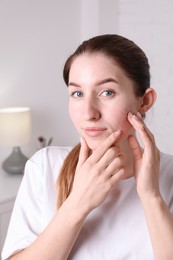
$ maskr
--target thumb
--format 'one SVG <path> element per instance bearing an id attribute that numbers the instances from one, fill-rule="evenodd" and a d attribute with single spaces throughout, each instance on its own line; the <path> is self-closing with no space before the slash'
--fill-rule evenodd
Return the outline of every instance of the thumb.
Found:
<path id="1" fill-rule="evenodd" d="M 135 136 L 132 135 L 131 134 L 128 138 L 129 147 L 131 148 L 134 159 L 136 161 L 142 158 L 142 154 L 140 146 Z"/>
<path id="2" fill-rule="evenodd" d="M 81 138 L 81 146 L 79 156 L 78 165 L 77 163 L 77 168 L 81 167 L 85 161 L 86 161 L 89 156 L 89 152 L 90 150 L 84 138 L 82 136 Z"/>

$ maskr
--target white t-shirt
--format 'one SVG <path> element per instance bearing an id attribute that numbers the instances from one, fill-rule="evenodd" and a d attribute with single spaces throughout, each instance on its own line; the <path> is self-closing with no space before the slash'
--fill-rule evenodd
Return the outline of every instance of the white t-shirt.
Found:
<path id="1" fill-rule="evenodd" d="M 82 229 L 79 235 L 68 259 L 71 260 L 146 260 L 154 260 L 153 252 L 144 216 L 143 210 L 136 192 L 135 181 L 133 177 L 129 179 L 119 182 L 112 192 L 102 205 L 91 212 L 86 219 Z M 14 253 L 29 246 L 45 228 L 56 213 L 57 194 L 56 187 L 56 183 L 60 168 L 65 158 L 71 149 L 68 147 L 48 147 L 39 151 L 27 162 L 24 176 L 17 197 L 13 211 L 5 243 L 2 254 L 2 259 L 6 259 Z M 170 209 L 173 213 L 173 156 L 161 153 L 160 178 L 160 188 L 163 197 Z"/>

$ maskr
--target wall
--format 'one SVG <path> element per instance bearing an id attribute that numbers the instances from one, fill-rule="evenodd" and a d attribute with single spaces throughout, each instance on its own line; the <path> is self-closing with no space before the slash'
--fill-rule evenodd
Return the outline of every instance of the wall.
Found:
<path id="1" fill-rule="evenodd" d="M 45 136 L 46 138 L 53 137 L 53 144 L 58 145 L 73 145 L 78 139 L 68 116 L 68 100 L 67 89 L 62 78 L 62 70 L 65 60 L 78 44 L 80 40 L 80 8 L 81 10 L 80 0 L 75 0 L 71 1 L 65 0 L 12 0 L 0 0 L 0 107 L 17 106 L 30 106 L 32 110 L 33 132 L 31 143 L 29 146 L 23 148 L 29 155 L 36 151 L 38 147 L 37 137 L 41 135 Z M 7 151 L 1 147 L 0 150 L 0 155 Z"/>
<path id="2" fill-rule="evenodd" d="M 116 6 L 116 1 L 110 0 L 108 6 L 105 1 L 95 0 L 75 0 L 71 1 L 63 0 L 29 0 L 0 0 L 0 101 L 0 107 L 17 106 L 30 106 L 32 110 L 33 133 L 31 143 L 27 146 L 22 148 L 29 156 L 38 149 L 39 145 L 37 140 L 38 136 L 42 135 L 47 138 L 53 137 L 53 145 L 73 145 L 78 141 L 78 137 L 72 125 L 68 115 L 68 99 L 67 90 L 62 78 L 62 71 L 63 65 L 66 59 L 80 42 L 99 33 L 113 32 L 117 23 Z M 11 149 L 0 147 L 0 158 L 5 157 Z"/>
<path id="3" fill-rule="evenodd" d="M 119 1 L 117 0 L 101 1 L 103 0 L 81 0 L 81 41 L 82 41 L 89 38 L 90 37 L 100 34 L 112 33 L 116 33 L 118 29 L 118 9 Z"/>
<path id="4" fill-rule="evenodd" d="M 30 156 L 38 147 L 37 137 L 42 134 L 47 138 L 54 136 L 53 144 L 58 145 L 73 145 L 78 141 L 78 137 L 72 125 L 68 115 L 68 98 L 67 91 L 62 78 L 62 70 L 64 62 L 68 56 L 82 40 L 94 35 L 104 33 L 118 33 L 130 38 L 143 48 L 150 60 L 152 77 L 152 86 L 158 91 L 158 99 L 154 108 L 147 116 L 147 122 L 156 135 L 156 139 L 159 146 L 163 151 L 173 153 L 173 147 L 172 143 L 173 137 L 172 131 L 173 125 L 173 113 L 171 110 L 171 104 L 173 92 L 172 88 L 173 80 L 172 66 L 173 26 L 173 20 L 172 16 L 173 4 L 172 0 L 111 0 L 107 1 L 97 0 L 75 0 L 71 1 L 65 0 L 0 0 L 0 107 L 13 106 L 29 106 L 32 108 L 33 128 L 33 134 L 31 144 L 23 148 Z M 10 152 L 1 147 L 0 152 L 1 157 Z"/>
<path id="5" fill-rule="evenodd" d="M 82 0 L 81 23 L 81 40 L 85 39 L 95 34 L 110 33 L 117 33 L 133 40 L 144 50 L 148 57 L 151 68 L 151 86 L 157 91 L 157 100 L 152 110 L 147 113 L 146 122 L 149 127 L 154 134 L 159 149 L 164 152 L 173 154 L 173 111 L 171 107 L 173 99 L 173 91 L 172 87 L 173 83 L 173 54 L 172 50 L 173 46 L 173 18 L 172 14 L 173 10 L 173 0 L 111 0 L 107 1 L 97 0 Z"/>
<path id="6" fill-rule="evenodd" d="M 169 0 L 119 0 L 119 4 L 118 19 L 119 23 L 118 32 L 123 35 L 135 41 L 140 46 L 141 46 L 146 53 L 149 59 L 151 68 L 151 85 L 157 90 L 158 97 L 153 110 L 147 114 L 147 122 L 150 128 L 155 134 L 158 146 L 162 151 L 173 154 L 173 112 L 172 108 L 173 96 L 173 51 L 172 53 L 173 45 L 173 1 Z"/>

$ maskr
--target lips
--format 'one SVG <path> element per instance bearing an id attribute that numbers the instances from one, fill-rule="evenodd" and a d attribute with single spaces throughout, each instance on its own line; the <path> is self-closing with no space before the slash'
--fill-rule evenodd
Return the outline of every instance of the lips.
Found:
<path id="1" fill-rule="evenodd" d="M 84 128 L 84 131 L 87 136 L 92 137 L 97 137 L 103 134 L 104 134 L 104 133 L 106 130 L 106 128 L 94 127 L 86 127 L 88 128 Z"/>

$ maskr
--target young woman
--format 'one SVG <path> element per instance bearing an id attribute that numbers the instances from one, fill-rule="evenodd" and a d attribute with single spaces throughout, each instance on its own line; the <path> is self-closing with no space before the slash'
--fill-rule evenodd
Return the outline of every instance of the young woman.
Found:
<path id="1" fill-rule="evenodd" d="M 145 260 L 173 260 L 173 157 L 159 152 L 152 134 L 148 129 L 143 120 L 145 114 L 153 105 L 156 99 L 156 93 L 150 86 L 150 77 L 148 61 L 143 51 L 131 41 L 119 35 L 101 35 L 83 42 L 68 59 L 64 68 L 64 80 L 67 85 L 69 94 L 69 111 L 72 121 L 81 137 L 81 143 L 74 148 L 56 147 L 48 147 L 36 153 L 27 163 L 24 177 L 17 197 L 2 255 L 3 259 L 12 259 L 63 260 L 67 259 L 82 260 L 124 260 Z M 141 148 L 136 136 L 136 131 L 143 144 L 143 148 Z"/>

